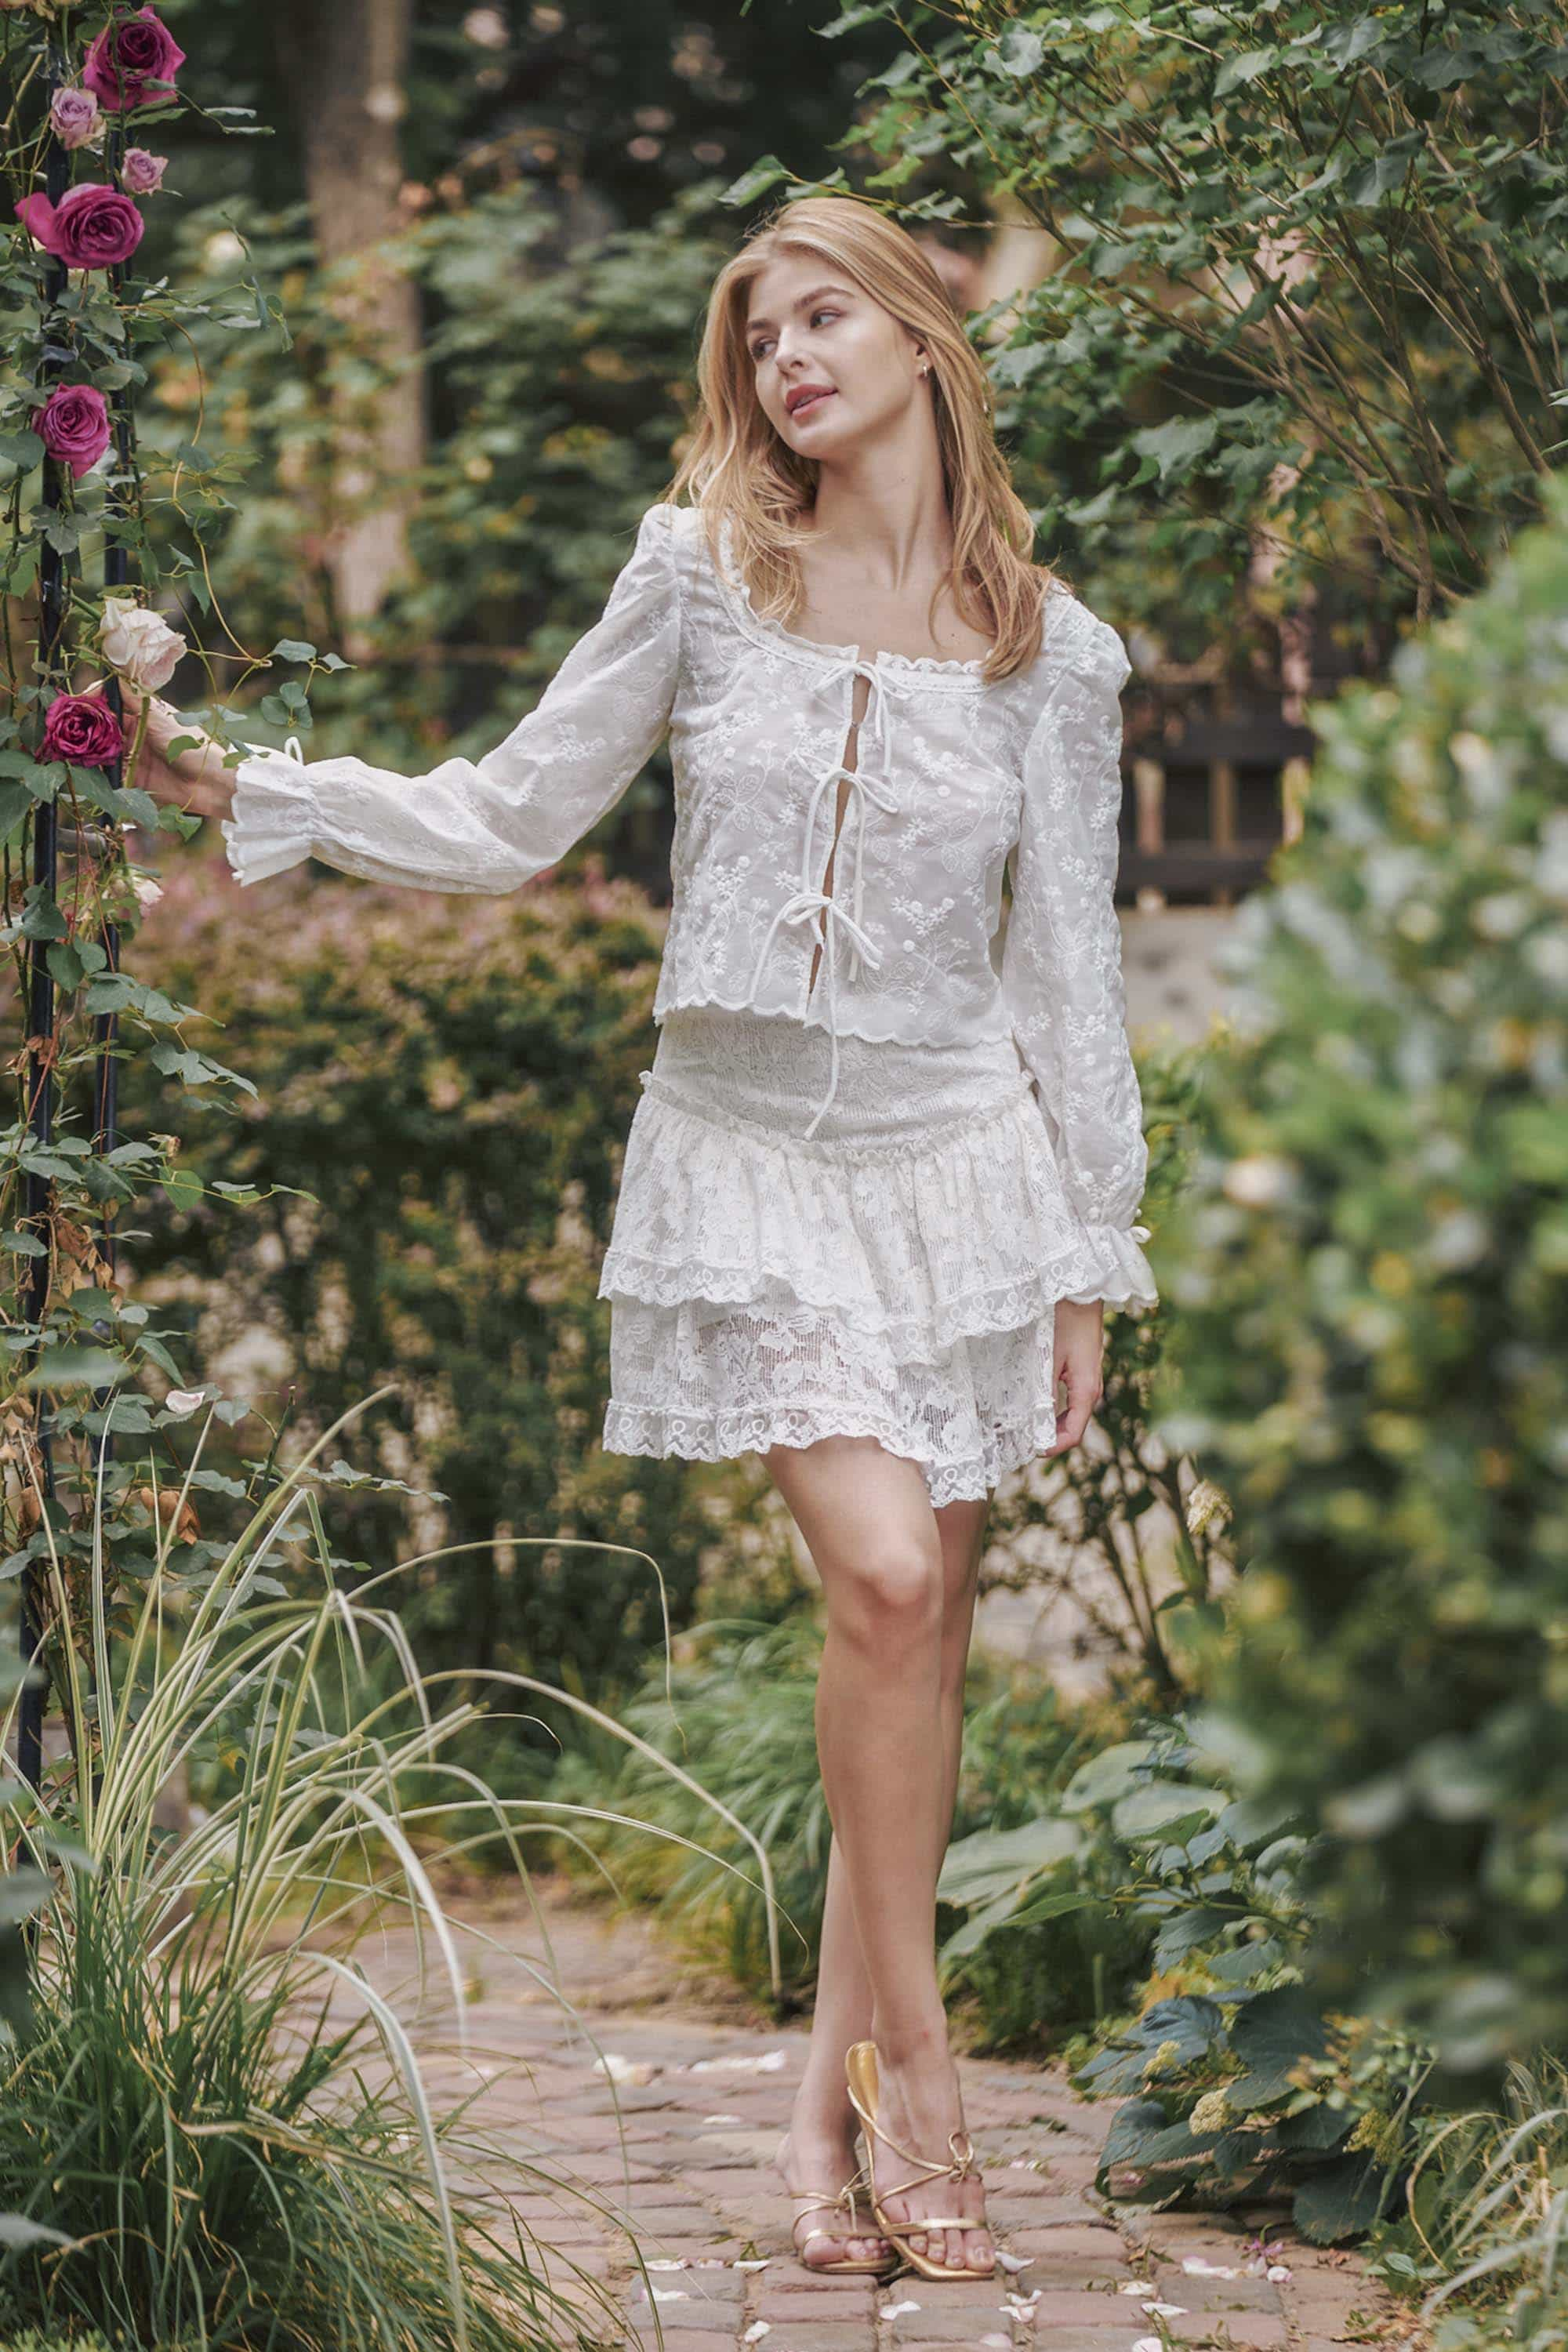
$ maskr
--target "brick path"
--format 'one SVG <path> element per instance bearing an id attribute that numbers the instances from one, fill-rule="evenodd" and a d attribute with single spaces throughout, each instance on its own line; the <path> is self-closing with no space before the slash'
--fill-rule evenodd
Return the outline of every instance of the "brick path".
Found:
<path id="1" fill-rule="evenodd" d="M 1115 2103 L 1086 2104 L 1057 2070 L 960 2056 L 965 2114 L 986 2177 L 988 2217 L 1007 2265 L 985 2284 L 928 2283 L 907 2268 L 891 2281 L 811 2276 L 790 2253 L 790 2205 L 771 2165 L 805 2055 L 805 2024 L 777 2025 L 735 1985 L 692 1969 L 641 1915 L 612 1918 L 562 1879 L 533 1880 L 543 1925 L 516 1897 L 453 1903 L 453 1916 L 477 1923 L 505 1952 L 461 1946 L 471 1974 L 468 2059 L 455 2053 L 450 2009 L 433 1997 L 419 2012 L 416 2036 L 426 2081 L 437 2096 L 488 2084 L 473 2120 L 516 2148 L 520 2169 L 507 2201 L 538 2242 L 537 2265 L 569 2294 L 574 2272 L 604 2281 L 624 2317 L 616 2344 L 673 2352 L 727 2352 L 737 2345 L 782 2352 L 918 2352 L 920 2347 L 1039 2347 L 1041 2352 L 1153 2352 L 1192 2345 L 1249 2352 L 1329 2352 L 1345 2344 L 1426 2345 L 1352 2252 L 1311 2247 L 1291 2235 L 1280 2206 L 1215 2215 L 1106 2206 L 1091 2189 L 1096 2160 Z M 407 1991 L 413 1946 L 399 1932 L 361 1949 L 372 1981 Z M 552 1992 L 546 1928 L 563 1994 L 581 2012 L 577 2022 Z M 570 2176 L 591 2184 L 591 2201 L 564 2185 Z M 1266 2229 L 1271 2262 L 1259 2256 L 1257 2231 Z M 546 2189 L 539 2168 L 563 2185 Z"/>

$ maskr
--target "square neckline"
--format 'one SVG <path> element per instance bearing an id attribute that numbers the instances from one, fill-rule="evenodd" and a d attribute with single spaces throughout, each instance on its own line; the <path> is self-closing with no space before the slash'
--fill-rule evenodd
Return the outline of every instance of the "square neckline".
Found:
<path id="1" fill-rule="evenodd" d="M 871 667 L 892 667 L 929 677 L 985 682 L 980 677 L 989 654 L 969 657 L 910 656 L 882 647 L 867 656 L 854 644 L 837 645 L 808 637 L 789 628 L 774 617 L 759 612 L 752 602 L 750 586 L 738 572 L 731 579 L 721 564 L 712 561 L 698 509 L 689 509 L 698 516 L 698 531 L 712 578 L 741 624 L 763 639 L 779 643 L 806 658 L 837 664 L 859 663 Z M 731 552 L 728 516 L 721 524 L 725 561 Z"/>

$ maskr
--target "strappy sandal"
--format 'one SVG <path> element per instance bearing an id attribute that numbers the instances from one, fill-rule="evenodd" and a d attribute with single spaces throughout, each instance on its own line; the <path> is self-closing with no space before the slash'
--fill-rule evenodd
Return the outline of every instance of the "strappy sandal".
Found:
<path id="1" fill-rule="evenodd" d="M 885 2199 L 941 2176 L 956 2181 L 976 2176 L 973 2146 L 966 2129 L 959 2126 L 948 2135 L 952 2161 L 944 2164 L 921 2156 L 892 2139 L 876 2120 L 879 2102 L 878 2056 L 874 2041 L 864 2040 L 848 2046 L 846 2062 L 849 2097 L 865 2127 L 869 2200 L 879 2230 L 920 2274 L 931 2280 L 993 2280 L 996 2273 L 995 2262 L 983 2268 L 943 2263 L 908 2243 L 910 2233 L 931 2234 L 942 2230 L 968 2231 L 988 2227 L 972 2216 L 938 2213 L 900 2222 L 886 2212 Z M 922 2168 L 906 2181 L 883 2187 L 877 2181 L 874 2146 L 877 2139 Z"/>
<path id="2" fill-rule="evenodd" d="M 798 2208 L 792 2229 L 792 2242 L 802 2266 L 811 2273 L 825 2275 L 881 2275 L 898 2263 L 899 2257 L 895 2250 L 869 2258 L 846 2256 L 818 2264 L 805 2261 L 805 2249 L 815 2238 L 868 2236 L 881 2233 L 857 2227 L 857 2191 L 863 2184 L 864 2175 L 859 2170 L 836 2193 L 806 2189 L 797 2191 L 785 2189 Z M 794 2241 L 794 2231 L 807 2212 L 819 2208 L 844 2211 L 844 2225 L 831 2228 L 822 2224 L 808 2228 L 799 2241 Z M 784 2168 L 777 2157 L 774 2164 L 783 2175 Z M 788 2136 L 780 2144 L 781 2154 Z"/>

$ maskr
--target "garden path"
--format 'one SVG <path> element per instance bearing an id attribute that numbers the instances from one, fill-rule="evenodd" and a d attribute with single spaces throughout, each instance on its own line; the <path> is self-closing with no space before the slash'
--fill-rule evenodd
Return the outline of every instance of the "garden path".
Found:
<path id="1" fill-rule="evenodd" d="M 1040 2352 L 1130 2352 L 1208 2345 L 1230 2352 L 1335 2352 L 1346 2345 L 1423 2346 L 1353 2252 L 1313 2247 L 1292 2235 L 1281 2206 L 1211 2215 L 1106 2205 L 1091 2184 L 1113 2103 L 1086 2103 L 1058 2069 L 960 2055 L 965 2114 L 986 2176 L 988 2213 L 1007 2266 L 986 2284 L 929 2284 L 906 2268 L 890 2283 L 811 2275 L 790 2253 L 790 2206 L 771 2164 L 805 2056 L 806 2021 L 780 2024 L 731 1980 L 695 1967 L 646 1914 L 616 1914 L 565 1876 L 535 1875 L 531 1908 L 515 1889 L 453 1899 L 449 1911 L 495 1942 L 461 1945 L 470 1972 L 468 2058 L 456 2052 L 449 1995 L 433 1973 L 415 2031 L 426 2080 L 437 2095 L 485 2089 L 473 2118 L 514 2151 L 519 2171 L 497 2185 L 542 2251 L 539 2266 L 567 2293 L 575 2269 L 606 2283 L 624 2318 L 616 2347 L 664 2347 L 664 2352 L 918 2352 L 918 2347 L 1040 2347 Z M 373 1981 L 388 1990 L 411 1983 L 413 1942 L 400 1930 L 364 1944 L 359 1956 Z M 541 2179 L 540 2168 L 592 2183 L 592 2200 Z"/>

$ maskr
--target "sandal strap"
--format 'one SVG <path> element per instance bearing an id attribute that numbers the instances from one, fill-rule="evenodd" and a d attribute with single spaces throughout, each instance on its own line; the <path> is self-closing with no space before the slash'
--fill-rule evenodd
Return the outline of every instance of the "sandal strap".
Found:
<path id="1" fill-rule="evenodd" d="M 797 2222 L 806 2212 L 820 2207 L 833 2210 L 843 2206 L 851 2222 L 854 2219 L 855 2184 L 852 2180 L 837 2192 L 825 2192 L 810 2189 L 788 2192 L 793 2202 L 802 2203 L 802 2211 L 795 2216 Z M 831 2234 L 824 2231 L 818 2234 Z"/>
<path id="2" fill-rule="evenodd" d="M 896 2152 L 922 2168 L 922 2172 L 910 2181 L 900 2185 L 904 2189 L 944 2174 L 956 2181 L 973 2176 L 975 2168 L 973 2144 L 966 2127 L 959 2126 L 949 2133 L 949 2147 L 952 2156 L 948 2163 L 927 2158 L 897 2141 L 863 2105 L 851 2084 L 847 2095 L 868 2132 L 873 2133 Z M 882 2197 L 900 2192 L 890 2189 L 878 2192 Z"/>

